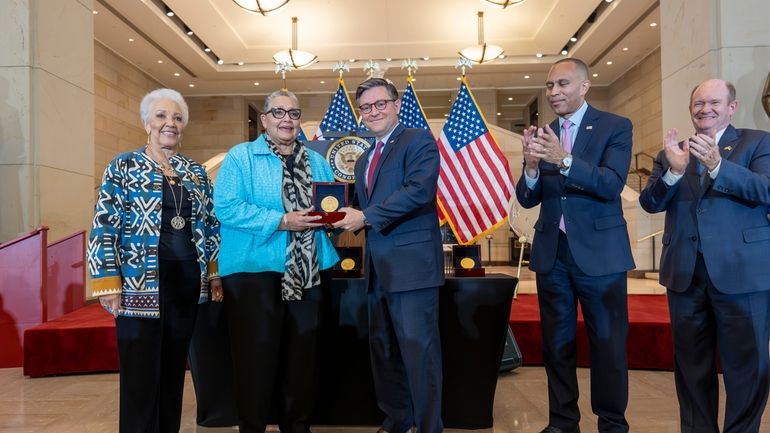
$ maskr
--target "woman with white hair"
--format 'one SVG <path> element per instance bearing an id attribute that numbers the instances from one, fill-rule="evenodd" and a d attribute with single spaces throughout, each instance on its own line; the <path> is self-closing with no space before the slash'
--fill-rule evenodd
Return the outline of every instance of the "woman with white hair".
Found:
<path id="1" fill-rule="evenodd" d="M 212 189 L 204 167 L 178 152 L 183 131 L 188 121 L 188 108 L 180 93 L 170 89 L 157 89 L 147 94 L 141 102 L 140 113 L 147 136 L 146 146 L 118 155 L 106 168 L 96 202 L 94 219 L 88 245 L 88 261 L 93 283 L 93 293 L 107 311 L 115 316 L 120 364 L 120 432 L 179 432 L 186 360 L 199 303 L 212 299 L 220 303 L 223 299 L 222 286 L 218 274 L 219 224 L 213 212 Z"/>

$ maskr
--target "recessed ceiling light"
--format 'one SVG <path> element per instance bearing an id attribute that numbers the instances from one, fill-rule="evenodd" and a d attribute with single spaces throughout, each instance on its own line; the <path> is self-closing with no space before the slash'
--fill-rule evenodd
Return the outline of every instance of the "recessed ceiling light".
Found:
<path id="1" fill-rule="evenodd" d="M 630 49 L 628 47 L 624 47 L 623 46 L 622 51 L 627 51 Z"/>
<path id="2" fill-rule="evenodd" d="M 211 49 L 207 47 L 205 47 L 204 50 L 204 52 L 211 52 Z"/>
<path id="3" fill-rule="evenodd" d="M 254 84 L 253 82 L 254 86 L 258 86 L 261 84 L 258 82 L 254 82 Z"/>
<path id="4" fill-rule="evenodd" d="M 321 80 L 320 83 L 321 84 L 325 84 L 325 80 Z"/>
<path id="5" fill-rule="evenodd" d="M 192 30 L 188 29 L 186 33 L 188 36 L 192 36 L 194 34 Z"/>
<path id="6" fill-rule="evenodd" d="M 497 116 L 501 116 L 501 113 L 499 112 L 496 113 Z"/>
<path id="7" fill-rule="evenodd" d="M 414 77 L 412 79 L 413 83 L 415 81 L 417 81 L 417 79 L 418 78 Z"/>
<path id="8" fill-rule="evenodd" d="M 224 64 L 224 60 L 220 59 L 218 59 L 217 62 L 217 64 L 221 65 Z"/>
<path id="9" fill-rule="evenodd" d="M 612 65 L 613 63 L 613 61 L 607 61 L 606 64 L 608 65 Z"/>
<path id="10" fill-rule="evenodd" d="M 537 53 L 536 56 L 538 58 L 542 58 L 543 56 L 543 54 L 541 53 Z"/>
<path id="11" fill-rule="evenodd" d="M 594 77 L 598 77 L 598 73 L 593 73 L 592 76 Z"/>
<path id="12" fill-rule="evenodd" d="M 177 72 L 176 71 L 173 75 L 176 77 L 179 77 L 181 74 Z"/>
<path id="13" fill-rule="evenodd" d="M 243 61 L 239 61 L 238 63 L 237 61 L 237 65 L 242 66 L 244 65 L 244 62 Z"/>
<path id="14" fill-rule="evenodd" d="M 657 25 L 657 23 L 655 22 L 653 22 L 648 25 L 651 27 L 656 27 Z"/>
<path id="15" fill-rule="evenodd" d="M 134 42 L 135 41 L 134 38 L 129 38 L 128 41 L 130 42 Z"/>
<path id="16" fill-rule="evenodd" d="M 577 37 L 574 36 L 570 38 L 570 41 L 573 42 L 577 42 Z"/>
<path id="17" fill-rule="evenodd" d="M 561 54 L 566 56 L 568 53 L 569 52 L 565 49 L 561 51 Z"/>
<path id="18" fill-rule="evenodd" d="M 189 86 L 188 87 L 192 88 L 195 87 L 195 84 L 191 83 L 187 85 Z"/>
<path id="19" fill-rule="evenodd" d="M 163 62 L 163 60 L 159 60 L 161 59 L 157 60 L 158 65 L 159 64 L 162 64 Z"/>
<path id="20" fill-rule="evenodd" d="M 459 81 L 463 78 L 460 77 L 456 77 L 456 80 Z"/>
<path id="21" fill-rule="evenodd" d="M 175 15 L 173 11 L 169 10 L 166 13 L 167 16 L 169 17 L 173 17 Z"/>
<path id="22" fill-rule="evenodd" d="M 530 75 L 525 75 L 524 78 L 526 79 L 530 79 Z"/>
<path id="23" fill-rule="evenodd" d="M 357 61 L 355 58 L 352 58 L 348 59 L 350 63 L 353 63 Z"/>
<path id="24" fill-rule="evenodd" d="M 385 59 L 387 61 L 391 61 L 393 59 L 389 57 Z"/>
<path id="25" fill-rule="evenodd" d="M 498 57 L 498 59 L 504 59 L 505 57 L 505 55 L 504 54 L 500 54 Z"/>
<path id="26" fill-rule="evenodd" d="M 508 101 L 513 101 L 513 97 L 508 97 Z"/>
<path id="27" fill-rule="evenodd" d="M 448 117 L 448 114 L 445 114 L 442 116 L 447 117 Z"/>
<path id="28" fill-rule="evenodd" d="M 99 12 L 97 10 L 93 10 L 92 13 L 94 15 L 98 15 Z"/>
<path id="29" fill-rule="evenodd" d="M 614 0 L 605 0 L 605 2 L 610 3 Z"/>
<path id="30" fill-rule="evenodd" d="M 429 59 L 429 57 L 423 57 L 423 60 L 428 61 Z"/>

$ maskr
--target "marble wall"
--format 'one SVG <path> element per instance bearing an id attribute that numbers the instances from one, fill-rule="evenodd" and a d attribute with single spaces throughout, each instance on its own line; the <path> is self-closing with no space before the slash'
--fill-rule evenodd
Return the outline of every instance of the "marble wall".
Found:
<path id="1" fill-rule="evenodd" d="M 52 241 L 88 227 L 93 211 L 93 87 L 93 2 L 89 0 L 62 0 L 55 2 L 36 0 L 0 0 L 0 26 L 6 36 L 0 42 L 0 187 L 3 205 L 0 209 L 0 242 L 8 240 L 42 225 L 50 226 L 48 237 Z"/>
<path id="2" fill-rule="evenodd" d="M 108 163 L 118 154 L 138 148 L 145 144 L 147 135 L 143 127 L 139 112 L 139 105 L 145 94 L 163 85 L 97 41 L 94 41 L 94 146 L 95 154 L 93 170 L 95 174 L 93 188 L 100 186 L 102 174 Z"/>

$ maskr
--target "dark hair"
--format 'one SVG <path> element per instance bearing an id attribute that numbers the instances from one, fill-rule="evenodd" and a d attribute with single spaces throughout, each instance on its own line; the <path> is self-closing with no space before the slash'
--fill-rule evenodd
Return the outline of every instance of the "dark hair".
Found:
<path id="1" fill-rule="evenodd" d="M 355 96 L 357 103 L 363 93 L 368 90 L 375 87 L 385 87 L 389 95 L 390 99 L 394 100 L 398 99 L 398 92 L 393 82 L 387 79 L 379 78 L 369 78 L 360 84 L 357 89 Z"/>
<path id="2" fill-rule="evenodd" d="M 736 95 L 737 95 L 735 86 L 731 82 L 724 80 L 719 80 L 724 83 L 728 91 L 728 104 L 736 100 Z M 692 103 L 693 98 L 694 94 L 697 90 L 705 81 L 695 86 L 692 90 L 690 96 L 690 103 Z"/>
<path id="3" fill-rule="evenodd" d="M 589 69 L 586 63 L 579 59 L 575 58 L 565 58 L 557 61 L 553 64 L 554 66 L 561 63 L 570 63 L 574 64 L 577 70 L 584 74 L 584 78 L 587 79 L 589 76 Z"/>

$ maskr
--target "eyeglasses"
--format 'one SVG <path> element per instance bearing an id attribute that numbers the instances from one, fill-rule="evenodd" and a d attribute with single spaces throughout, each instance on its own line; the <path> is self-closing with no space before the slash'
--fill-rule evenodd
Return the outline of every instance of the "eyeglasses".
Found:
<path id="1" fill-rule="evenodd" d="M 389 99 L 387 100 L 379 100 L 371 104 L 364 104 L 358 107 L 362 113 L 367 114 L 371 112 L 373 106 L 379 111 L 383 111 L 386 107 L 388 102 L 394 102 L 394 99 Z"/>
<path id="2" fill-rule="evenodd" d="M 276 108 L 274 107 L 267 111 L 275 118 L 278 119 L 283 119 L 286 115 L 288 113 L 290 119 L 295 120 L 300 119 L 301 115 L 301 109 L 291 109 L 287 110 L 280 108 Z"/>

